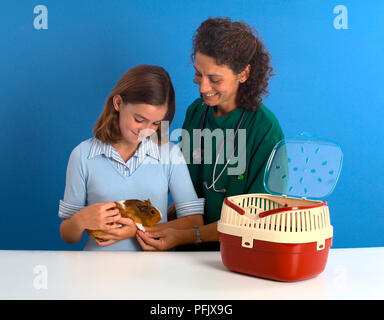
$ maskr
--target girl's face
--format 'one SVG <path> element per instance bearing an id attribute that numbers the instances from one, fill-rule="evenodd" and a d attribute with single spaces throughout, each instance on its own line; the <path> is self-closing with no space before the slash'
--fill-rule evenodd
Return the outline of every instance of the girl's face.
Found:
<path id="1" fill-rule="evenodd" d="M 203 54 L 199 52 L 196 52 L 195 57 L 195 62 L 194 66 L 195 70 L 195 75 L 194 82 L 199 85 L 199 90 L 206 104 L 212 106 L 218 106 L 225 110 L 235 109 L 236 107 L 235 103 L 237 91 L 240 83 L 245 81 L 242 73 L 236 75 L 227 65 L 217 65 L 214 58 Z"/>
<path id="2" fill-rule="evenodd" d="M 132 145 L 137 145 L 146 137 L 150 136 L 153 132 L 158 130 L 162 120 L 165 118 L 168 110 L 168 105 L 166 104 L 160 106 L 156 106 L 142 103 L 136 104 L 129 104 L 131 103 L 124 104 L 120 96 L 115 96 L 114 103 L 115 110 L 119 112 L 119 126 L 121 133 L 123 142 Z"/>

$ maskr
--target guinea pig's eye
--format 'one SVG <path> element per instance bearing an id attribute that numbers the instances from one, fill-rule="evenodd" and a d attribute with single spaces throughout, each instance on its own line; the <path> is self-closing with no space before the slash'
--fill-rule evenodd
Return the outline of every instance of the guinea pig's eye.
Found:
<path id="1" fill-rule="evenodd" d="M 155 215 L 156 213 L 152 208 L 151 213 L 151 214 Z"/>

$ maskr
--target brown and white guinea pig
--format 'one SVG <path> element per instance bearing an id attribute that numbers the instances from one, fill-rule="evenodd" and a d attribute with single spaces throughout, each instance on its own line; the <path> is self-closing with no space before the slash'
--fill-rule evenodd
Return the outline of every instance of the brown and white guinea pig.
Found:
<path id="1" fill-rule="evenodd" d="M 159 222 L 162 218 L 161 212 L 155 207 L 151 204 L 150 199 L 146 200 L 141 200 L 133 199 L 131 200 L 123 200 L 115 202 L 116 206 L 120 213 L 123 218 L 129 218 L 133 220 L 136 224 L 139 229 L 145 231 L 145 226 L 153 226 Z M 98 230 L 86 230 L 87 234 L 96 238 L 97 238 L 101 235 L 105 235 L 104 231 Z M 98 239 L 101 241 L 103 239 Z"/>

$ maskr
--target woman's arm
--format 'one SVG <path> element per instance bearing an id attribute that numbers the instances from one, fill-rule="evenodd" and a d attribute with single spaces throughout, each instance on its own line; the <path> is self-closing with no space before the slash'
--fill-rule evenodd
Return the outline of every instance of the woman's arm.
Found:
<path id="1" fill-rule="evenodd" d="M 179 229 L 169 228 L 156 231 L 151 231 L 147 232 L 137 231 L 136 237 L 143 250 L 150 251 L 162 251 L 171 249 L 177 246 L 194 243 L 196 240 L 196 230 L 192 227 L 185 229 Z M 204 242 L 218 241 L 217 222 L 206 225 L 199 226 L 200 232 L 200 239 Z"/>
<path id="2" fill-rule="evenodd" d="M 192 228 L 195 226 L 202 226 L 204 223 L 202 214 L 193 214 L 195 215 L 191 215 L 177 219 L 163 223 L 156 225 L 152 227 L 145 227 L 146 231 L 149 232 L 155 232 L 164 230 L 169 228 L 180 229 L 185 229 Z"/>
<path id="3" fill-rule="evenodd" d="M 204 242 L 209 242 L 218 241 L 218 236 L 217 227 L 218 223 L 216 222 L 215 222 L 205 225 L 199 227 L 200 231 L 200 237 L 203 243 Z M 195 241 L 194 239 L 193 243 Z"/>

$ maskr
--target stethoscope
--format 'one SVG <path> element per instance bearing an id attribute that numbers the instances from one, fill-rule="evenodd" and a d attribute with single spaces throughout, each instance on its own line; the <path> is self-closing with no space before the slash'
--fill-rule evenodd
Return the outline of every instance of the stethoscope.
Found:
<path id="1" fill-rule="evenodd" d="M 237 148 L 237 142 L 236 137 L 245 115 L 245 110 L 243 110 L 240 118 L 236 126 L 234 134 L 234 147 L 233 151 L 231 155 L 225 164 L 219 175 L 215 178 L 216 173 L 216 169 L 220 155 L 223 150 L 226 138 L 223 140 L 216 155 L 215 163 L 212 176 L 212 182 L 209 187 L 207 181 L 203 182 L 204 187 L 208 190 L 212 189 L 214 192 L 221 193 L 226 193 L 227 190 L 225 188 L 221 189 L 216 189 L 215 185 L 222 175 L 226 169 L 229 163 L 233 157 Z M 209 106 L 207 105 L 201 122 L 200 129 L 200 148 L 193 152 L 193 159 L 199 159 L 204 160 L 203 156 L 204 150 L 203 141 L 204 143 L 202 132 L 205 127 L 207 115 L 209 110 Z"/>

